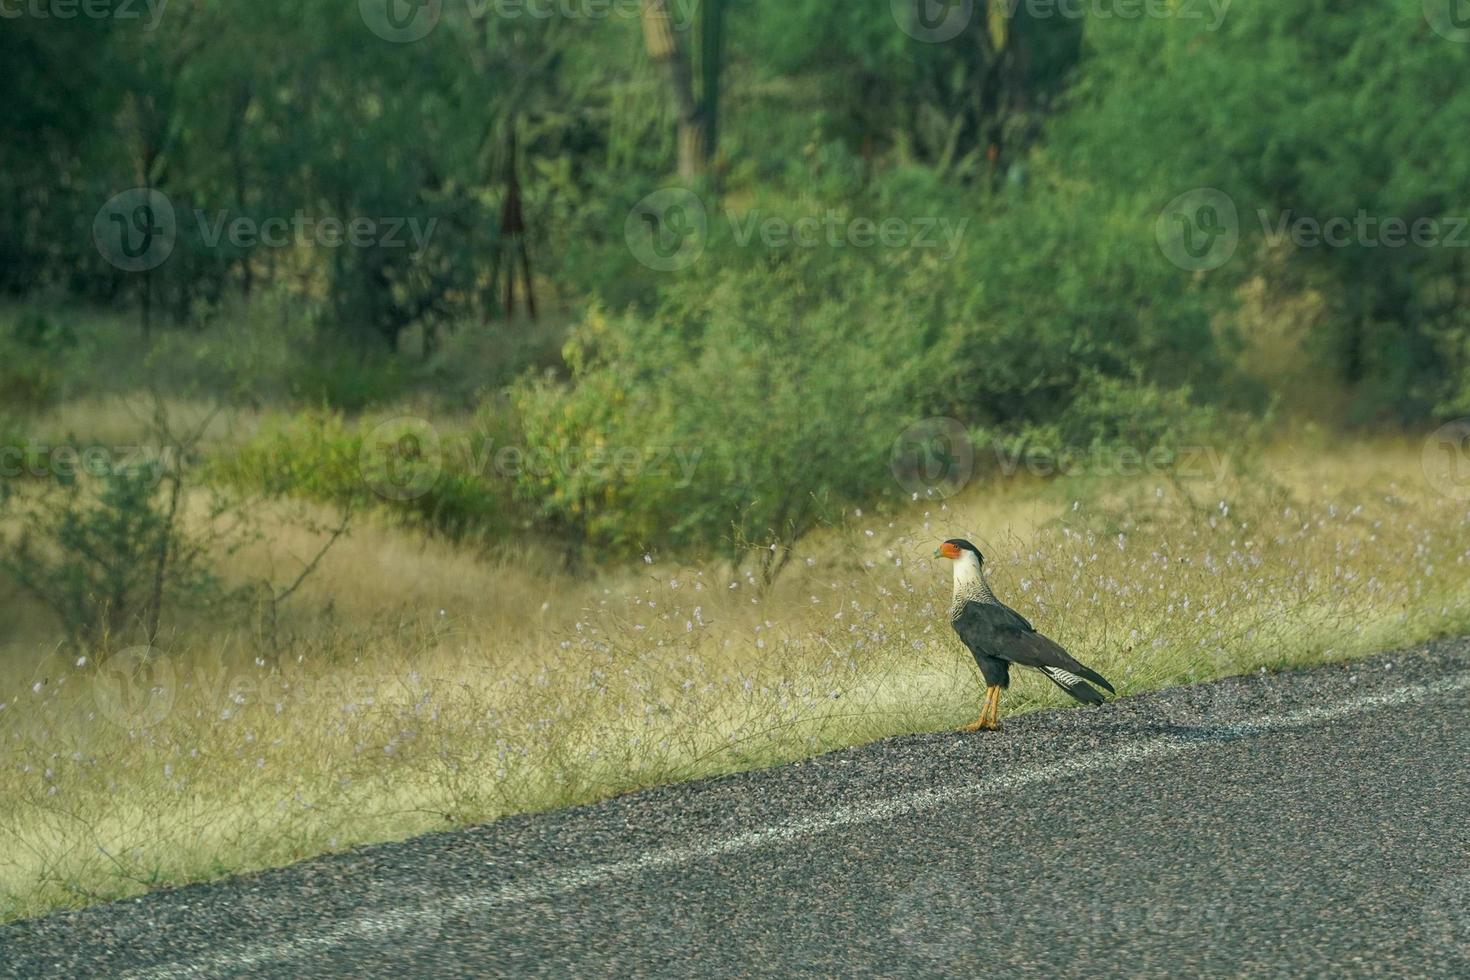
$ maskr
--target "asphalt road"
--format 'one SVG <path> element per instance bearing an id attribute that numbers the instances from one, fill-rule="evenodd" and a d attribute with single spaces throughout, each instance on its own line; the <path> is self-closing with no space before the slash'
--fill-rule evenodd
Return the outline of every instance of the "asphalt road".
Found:
<path id="1" fill-rule="evenodd" d="M 1048 712 L 1010 720 L 1001 732 L 902 737 L 779 769 L 637 794 L 606 803 L 364 849 L 213 885 L 193 887 L 0 928 L 0 975 L 49 977 L 608 976 L 856 975 L 861 976 L 1470 976 L 1470 642 L 1459 639 L 1341 667 L 1251 678 L 1119 700 L 1102 709 Z"/>

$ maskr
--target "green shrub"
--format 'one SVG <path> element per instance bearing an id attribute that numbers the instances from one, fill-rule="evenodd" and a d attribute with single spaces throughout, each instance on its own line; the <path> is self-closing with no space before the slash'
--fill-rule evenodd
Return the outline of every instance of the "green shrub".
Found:
<path id="1" fill-rule="evenodd" d="M 11 330 L 12 339 L 22 347 L 41 354 L 56 355 L 75 349 L 78 345 L 77 335 L 70 325 L 41 312 L 32 310 L 18 316 Z"/>
<path id="2" fill-rule="evenodd" d="M 337 505 L 372 506 L 406 523 L 456 537 L 502 538 L 520 527 L 519 511 L 511 498 L 511 485 L 492 468 L 484 447 L 495 445 L 493 414 L 482 413 L 477 424 L 467 429 L 442 429 L 420 419 L 346 421 L 341 413 L 316 410 L 272 418 L 245 444 L 216 452 L 208 462 L 209 477 L 217 482 L 270 495 L 322 501 Z"/>
<path id="3" fill-rule="evenodd" d="M 68 325 L 38 311 L 24 311 L 16 314 L 6 330 L 0 333 L 0 405 L 23 411 L 42 410 L 56 403 L 61 398 L 65 366 L 77 344 L 76 334 Z"/>
<path id="4" fill-rule="evenodd" d="M 140 628 L 139 639 L 152 643 L 161 605 L 167 601 L 192 601 L 219 594 L 217 582 L 202 563 L 202 550 L 177 521 L 176 501 L 160 490 L 160 463 L 112 468 L 101 476 L 84 475 L 9 499 L 23 530 L 0 550 L 0 569 L 55 613 L 70 640 L 81 647 L 104 647 L 133 629 Z"/>
<path id="5" fill-rule="evenodd" d="M 388 402 L 402 395 L 409 385 L 409 373 L 401 360 L 387 355 L 366 356 L 320 343 L 317 350 L 303 356 L 291 366 L 288 378 L 290 394 L 294 401 L 311 406 L 357 412 L 377 404 Z"/>
<path id="6" fill-rule="evenodd" d="M 550 526 L 619 555 L 657 547 L 738 555 L 749 545 L 769 546 L 770 562 L 781 563 L 791 541 L 846 504 L 875 498 L 891 481 L 886 462 L 894 437 L 920 413 L 924 377 L 930 372 L 924 332 L 910 323 L 904 311 L 925 268 L 910 255 L 867 256 L 854 260 L 827 249 L 770 253 L 715 241 L 696 274 L 670 286 L 657 313 L 610 317 L 594 311 L 566 347 L 570 384 L 546 377 L 521 383 L 514 396 L 529 452 L 574 462 L 547 471 L 522 473 L 518 492 Z"/>
<path id="7" fill-rule="evenodd" d="M 60 389 L 60 379 L 55 369 L 22 351 L 6 352 L 0 344 L 0 358 L 5 359 L 0 366 L 0 405 L 10 408 L 25 411 L 38 411 L 55 404 L 59 397 Z"/>

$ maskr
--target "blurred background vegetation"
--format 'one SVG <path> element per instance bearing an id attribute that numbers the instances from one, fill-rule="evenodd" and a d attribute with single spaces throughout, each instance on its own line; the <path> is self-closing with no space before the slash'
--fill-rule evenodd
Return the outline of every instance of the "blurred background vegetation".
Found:
<path id="1" fill-rule="evenodd" d="M 683 447 L 702 454 L 690 480 L 637 468 L 612 473 L 567 467 L 498 479 L 450 458 L 444 480 L 396 510 L 435 529 L 493 540 L 528 531 L 577 555 L 636 556 L 651 548 L 705 557 L 789 542 L 842 507 L 901 494 L 886 465 L 896 434 L 929 415 L 959 419 L 980 449 L 1049 451 L 1232 440 L 1286 418 L 1339 428 L 1417 429 L 1470 410 L 1467 233 L 1470 156 L 1453 149 L 1470 126 L 1469 51 L 1412 0 L 1347 10 L 1326 0 L 1132 5 L 1084 4 L 665 0 L 543 5 L 391 0 L 183 0 L 105 17 L 67 16 L 40 0 L 0 31 L 0 56 L 15 83 L 0 109 L 0 286 L 6 296 L 0 427 L 27 432 L 27 417 L 68 400 L 151 386 L 172 398 L 207 398 L 274 413 L 209 471 L 220 483 L 336 501 L 365 494 L 354 460 L 374 413 L 461 420 L 476 437 L 534 449 Z M 962 230 L 951 247 L 773 244 L 741 235 L 747 221 L 829 216 L 840 222 L 943 219 Z M 147 272 L 118 269 L 93 240 L 109 199 L 137 187 L 165 194 L 177 218 L 169 259 Z M 1170 263 L 1158 232 L 1170 202 L 1199 187 L 1221 190 L 1238 210 L 1239 245 L 1216 269 Z M 630 246 L 640 200 L 669 185 L 690 189 L 710 216 L 697 258 L 674 271 L 650 269 Z M 420 249 L 404 227 L 392 241 L 330 247 L 298 234 L 283 248 L 215 237 L 220 220 L 264 223 L 296 216 L 428 229 Z M 1358 216 L 1442 222 L 1437 244 L 1391 248 L 1362 235 L 1338 247 L 1299 247 L 1271 232 L 1282 221 Z"/>

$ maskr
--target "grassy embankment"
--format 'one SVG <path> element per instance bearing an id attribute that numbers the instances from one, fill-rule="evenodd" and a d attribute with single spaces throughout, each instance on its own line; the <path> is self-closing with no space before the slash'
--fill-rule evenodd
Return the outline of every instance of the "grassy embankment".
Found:
<path id="1" fill-rule="evenodd" d="M 889 735 L 953 727 L 975 714 L 979 691 L 973 668 L 944 623 L 949 567 L 928 558 L 939 539 L 965 534 L 991 554 L 996 590 L 1128 694 L 1248 670 L 1340 660 L 1467 629 L 1470 592 L 1466 509 L 1425 474 L 1417 441 L 1329 444 L 1304 438 L 1236 463 L 1218 480 L 1202 464 L 1179 476 L 1081 477 L 1043 483 L 1024 477 L 882 516 L 862 515 L 803 540 L 799 558 L 769 591 L 725 569 L 650 564 L 632 572 L 567 576 L 533 551 L 492 561 L 419 533 L 365 521 L 329 555 L 292 607 L 293 651 L 277 666 L 257 659 L 242 630 L 191 623 L 172 636 L 152 689 L 120 691 L 113 676 L 48 643 L 55 626 L 4 584 L 12 630 L 0 663 L 0 918 L 11 918 L 289 862 L 312 854 L 520 812 L 586 802 L 644 786 L 764 766 Z M 284 526 L 235 560 L 234 575 L 258 574 L 275 553 L 310 554 L 313 535 Z M 1012 713 L 1061 704 L 1049 683 L 1022 676 L 1004 705 Z"/>

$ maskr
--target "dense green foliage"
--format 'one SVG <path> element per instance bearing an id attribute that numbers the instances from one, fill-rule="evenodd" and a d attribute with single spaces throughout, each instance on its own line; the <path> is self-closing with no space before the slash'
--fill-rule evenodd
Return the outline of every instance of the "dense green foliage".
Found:
<path id="1" fill-rule="evenodd" d="M 0 289 L 50 302 L 62 295 L 141 313 L 155 347 L 181 332 L 201 340 L 273 309 L 300 339 L 286 360 L 200 358 L 212 392 L 248 398 L 269 390 L 301 405 L 362 412 L 423 391 L 459 409 L 480 404 L 477 425 L 554 464 L 492 474 L 451 459 L 428 494 L 392 504 L 436 527 L 497 533 L 529 525 L 617 553 L 783 546 L 816 522 L 899 491 L 887 464 L 897 434 L 926 416 L 957 418 L 980 448 L 1145 448 L 1218 433 L 1222 418 L 1263 413 L 1274 392 L 1243 369 L 1242 350 L 1265 344 L 1236 315 L 1247 287 L 1284 307 L 1305 295 L 1324 312 L 1299 353 L 1343 392 L 1349 422 L 1410 427 L 1470 410 L 1470 324 L 1466 320 L 1470 158 L 1455 149 L 1470 120 L 1470 46 L 1408 0 L 1345 11 L 1323 0 L 1197 5 L 1145 5 L 1170 16 L 1059 16 L 1055 6 L 983 2 L 951 38 L 921 41 L 886 0 L 849 4 L 748 0 L 713 18 L 710 3 L 669 4 L 694 94 L 719 108 L 718 140 L 706 170 L 689 184 L 708 220 L 691 260 L 661 270 L 639 250 L 638 235 L 684 233 L 684 212 L 643 215 L 638 202 L 669 183 L 679 157 L 680 80 L 648 47 L 635 5 L 569 6 L 557 17 L 510 16 L 492 4 L 448 5 L 434 29 L 410 44 L 383 40 L 357 3 L 199 0 L 169 5 L 153 29 L 133 20 L 21 16 L 0 32 L 0 57 L 20 79 L 0 109 Z M 217 469 L 234 482 L 333 499 L 371 499 L 354 468 L 360 426 L 329 413 L 280 424 Z M 165 193 L 178 218 L 174 253 L 149 272 L 119 270 L 92 242 L 104 201 L 135 186 Z M 6 405 L 29 411 L 53 399 L 68 335 L 32 325 L 3 340 L 36 356 L 4 372 Z M 1229 200 L 1233 248 L 1198 264 L 1170 260 L 1167 233 L 1199 236 L 1217 216 L 1175 201 L 1207 187 Z M 255 228 L 300 215 L 309 221 L 280 247 L 215 234 L 238 218 Z M 367 219 L 376 238 L 356 245 L 324 245 L 321 221 Z M 1389 243 L 1391 222 L 1434 230 L 1423 242 Z M 1350 231 L 1325 243 L 1299 220 Z M 495 368 L 460 355 L 489 348 L 504 354 Z M 528 290 L 551 327 L 530 325 Z M 891 242 L 872 230 L 896 220 L 902 229 Z M 791 238 L 808 218 L 823 234 Z M 549 333 L 566 345 L 547 357 Z"/>

